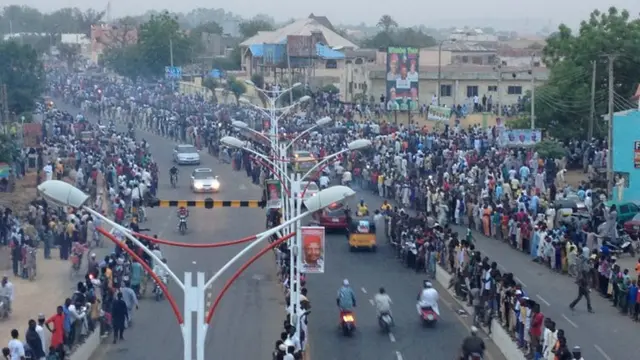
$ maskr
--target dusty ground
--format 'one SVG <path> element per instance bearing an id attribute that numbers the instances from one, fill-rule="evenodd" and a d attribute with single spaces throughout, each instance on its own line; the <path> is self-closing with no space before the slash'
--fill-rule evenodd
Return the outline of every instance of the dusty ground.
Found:
<path id="1" fill-rule="evenodd" d="M 586 181 L 588 178 L 587 174 L 580 170 L 568 170 L 566 174 L 565 175 L 565 181 L 573 187 L 577 187 L 580 183 L 582 181 Z"/>

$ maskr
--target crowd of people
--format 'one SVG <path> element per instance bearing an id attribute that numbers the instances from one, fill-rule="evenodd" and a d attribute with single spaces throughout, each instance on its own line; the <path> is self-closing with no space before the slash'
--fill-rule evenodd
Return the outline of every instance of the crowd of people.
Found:
<path id="1" fill-rule="evenodd" d="M 330 101 L 317 99 L 305 112 L 283 117 L 279 124 L 281 133 L 296 133 L 309 126 L 316 117 L 329 116 L 335 118 L 334 126 L 316 131 L 302 139 L 301 146 L 320 157 L 343 149 L 351 140 L 369 137 L 375 143 L 371 150 L 343 158 L 331 171 L 341 180 L 346 171 L 352 176 L 354 184 L 397 204 L 394 208 L 385 209 L 388 233 L 402 258 L 416 268 L 433 274 L 438 263 L 456 275 L 452 287 L 481 313 L 479 323 L 491 316 L 501 320 L 516 338 L 520 347 L 533 357 L 580 358 L 579 351 L 569 350 L 564 334 L 539 312 L 539 305 L 527 297 L 513 274 L 501 274 L 492 261 L 475 250 L 473 236 L 478 233 L 499 238 L 514 247 L 530 253 L 542 263 L 560 271 L 570 272 L 580 280 L 594 281 L 593 268 L 611 282 L 615 300 L 630 299 L 620 294 L 628 290 L 612 280 L 611 273 L 630 289 L 626 294 L 635 291 L 624 275 L 619 276 L 612 265 L 615 260 L 591 233 L 602 223 L 611 228 L 611 212 L 592 217 L 586 228 L 567 226 L 560 202 L 581 202 L 590 213 L 596 213 L 601 200 L 597 190 L 586 182 L 574 189 L 564 179 L 567 162 L 573 159 L 574 149 L 567 148 L 567 159 L 543 159 L 534 149 L 501 147 L 501 129 L 494 127 L 485 129 L 478 126 L 465 129 L 458 126 L 445 127 L 444 132 L 431 132 L 415 125 L 377 124 L 365 115 L 357 119 L 353 111 L 343 106 L 330 106 Z M 104 78 L 78 80 L 75 75 L 65 75 L 52 84 L 51 91 L 104 119 L 133 124 L 127 136 L 134 137 L 137 126 L 170 138 L 207 148 L 222 159 L 232 160 L 237 169 L 243 169 L 258 184 L 269 172 L 252 161 L 250 155 L 237 149 L 226 149 L 217 142 L 220 137 L 233 132 L 230 122 L 235 119 L 262 126 L 266 119 L 252 108 L 212 103 L 199 96 L 174 94 L 161 84 L 144 87 L 121 81 L 114 82 Z M 600 167 L 607 161 L 603 142 L 587 142 L 581 144 L 582 166 Z M 463 239 L 458 237 L 455 226 L 469 227 L 468 235 Z M 618 237 L 612 230 L 609 237 Z"/>

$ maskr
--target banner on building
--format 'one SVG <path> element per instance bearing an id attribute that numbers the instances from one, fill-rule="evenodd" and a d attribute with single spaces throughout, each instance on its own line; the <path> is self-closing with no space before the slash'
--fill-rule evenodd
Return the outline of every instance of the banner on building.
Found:
<path id="1" fill-rule="evenodd" d="M 316 273 L 324 273 L 325 267 L 325 231 L 324 227 L 309 227 L 301 227 L 303 257 L 302 258 L 302 272 L 307 274 Z"/>
<path id="2" fill-rule="evenodd" d="M 639 169 L 640 167 L 640 141 L 634 141 L 634 168 Z"/>
<path id="3" fill-rule="evenodd" d="M 394 101 L 398 105 L 400 110 L 404 111 L 408 110 L 415 111 L 418 109 L 419 99 L 419 49 L 410 47 L 389 47 L 387 50 L 386 82 L 387 102 L 387 108 L 391 108 Z"/>
<path id="4" fill-rule="evenodd" d="M 271 209 L 280 209 L 282 206 L 282 185 L 280 181 L 276 179 L 269 179 L 265 180 L 266 194 L 267 207 Z"/>
<path id="5" fill-rule="evenodd" d="M 502 132 L 501 146 L 530 146 L 540 142 L 542 137 L 541 130 L 521 129 L 504 129 Z"/>
<path id="6" fill-rule="evenodd" d="M 452 109 L 442 106 L 430 105 L 428 108 L 427 114 L 427 118 L 430 120 L 439 121 L 449 121 L 451 117 L 452 113 Z"/>
<path id="7" fill-rule="evenodd" d="M 263 65 L 267 67 L 286 67 L 287 45 L 283 44 L 263 44 Z"/>
<path id="8" fill-rule="evenodd" d="M 315 45 L 313 41 L 313 37 L 304 35 L 288 35 L 287 38 L 286 50 L 289 57 L 309 58 L 315 56 Z"/>

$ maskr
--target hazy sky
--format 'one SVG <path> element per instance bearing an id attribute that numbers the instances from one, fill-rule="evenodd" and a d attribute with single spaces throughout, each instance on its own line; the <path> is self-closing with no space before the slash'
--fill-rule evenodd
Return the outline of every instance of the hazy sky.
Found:
<path id="1" fill-rule="evenodd" d="M 194 0 L 140 0 L 136 1 L 111 0 L 112 15 L 116 17 L 131 14 L 140 14 L 149 9 L 177 11 L 185 12 L 199 7 L 212 8 L 220 7 L 248 18 L 259 13 L 269 14 L 279 21 L 308 16 L 311 12 L 317 15 L 326 15 L 334 24 L 356 24 L 363 21 L 368 24 L 375 24 L 382 14 L 389 14 L 402 26 L 422 24 L 428 26 L 434 16 L 438 18 L 435 22 L 440 26 L 446 20 L 463 20 L 472 19 L 474 24 L 486 18 L 487 22 L 496 23 L 500 19 L 516 19 L 521 22 L 528 20 L 536 27 L 549 21 L 553 25 L 564 22 L 570 25 L 576 25 L 594 9 L 604 10 L 610 6 L 627 9 L 636 17 L 640 11 L 640 0 L 611 0 L 607 1 L 595 0 L 542 0 L 530 1 L 496 0 L 420 1 L 390 2 L 399 5 L 395 8 L 390 7 L 388 1 L 357 0 L 321 0 L 311 1 L 277 0 L 263 1 L 253 0 L 216 1 Z M 47 11 L 70 6 L 85 9 L 90 6 L 96 8 L 106 8 L 107 1 L 67 0 L 0 0 L 1 5 L 17 4 L 33 6 Z M 499 28 L 496 24 L 487 24 Z"/>

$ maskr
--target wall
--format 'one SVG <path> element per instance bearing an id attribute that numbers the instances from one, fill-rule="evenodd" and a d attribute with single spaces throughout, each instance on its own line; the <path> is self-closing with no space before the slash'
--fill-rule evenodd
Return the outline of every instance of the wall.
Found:
<path id="1" fill-rule="evenodd" d="M 419 59 L 420 63 L 420 66 L 437 66 L 439 59 L 439 53 L 438 49 L 428 48 L 430 49 L 420 49 Z M 440 56 L 440 63 L 443 65 L 448 65 L 452 63 L 452 52 L 448 50 L 442 50 Z M 386 65 L 387 53 L 382 51 L 377 51 L 375 63 L 381 65 Z"/>
<path id="2" fill-rule="evenodd" d="M 640 200 L 640 169 L 634 168 L 634 142 L 640 141 L 640 110 L 629 110 L 614 114 L 613 129 L 613 167 L 614 173 L 623 173 L 628 176 L 629 180 L 626 187 L 623 192 L 623 200 L 627 201 L 634 200 Z M 617 187 L 614 187 L 614 199 L 618 199 L 618 194 Z"/>

